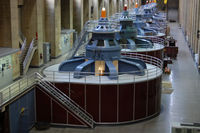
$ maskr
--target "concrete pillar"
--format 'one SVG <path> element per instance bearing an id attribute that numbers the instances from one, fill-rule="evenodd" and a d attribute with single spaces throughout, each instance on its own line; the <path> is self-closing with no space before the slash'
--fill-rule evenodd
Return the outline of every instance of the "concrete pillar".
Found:
<path id="1" fill-rule="evenodd" d="M 129 9 L 133 9 L 134 7 L 134 0 L 129 0 Z"/>
<path id="2" fill-rule="evenodd" d="M 109 2 L 109 16 L 112 16 L 113 14 L 113 0 L 108 0 Z"/>
<path id="3" fill-rule="evenodd" d="M 93 1 L 89 0 L 83 0 L 83 26 L 85 23 L 86 22 L 91 18 L 91 5 L 92 3 L 91 2 Z"/>
<path id="4" fill-rule="evenodd" d="M 107 16 L 108 18 L 110 15 L 110 0 L 105 0 L 104 3 L 104 7 L 106 8 Z M 100 10 L 101 12 L 101 9 Z"/>
<path id="5" fill-rule="evenodd" d="M 198 29 L 199 19 L 198 9 L 199 7 L 199 1 L 195 0 L 195 11 L 194 16 L 195 14 L 195 19 L 194 26 L 195 24 L 194 30 L 195 34 L 193 35 L 195 36 L 194 39 L 195 49 L 195 53 L 198 54 L 198 43 L 197 32 L 199 28 Z"/>
<path id="6" fill-rule="evenodd" d="M 200 64 L 200 38 L 198 38 L 197 48 L 198 46 L 197 50 L 198 49 L 199 60 L 199 63 Z M 196 15 L 200 14 L 200 1 L 198 0 L 197 0 L 198 2 L 198 9 L 197 13 L 199 13 Z M 200 31 L 200 16 L 198 16 L 198 29 L 196 29 Z M 200 65 L 199 66 L 199 70 L 200 69 Z"/>
<path id="7" fill-rule="evenodd" d="M 110 0 L 110 16 L 111 16 L 116 13 L 116 7 L 117 9 L 116 5 L 117 7 L 116 0 Z"/>
<path id="8" fill-rule="evenodd" d="M 196 18 L 195 23 L 195 31 L 194 32 L 196 33 L 195 36 L 195 53 L 199 54 L 198 53 L 198 47 L 199 47 L 197 35 L 198 30 L 200 29 L 199 26 L 199 1 L 197 0 L 195 0 L 196 4 L 195 2 L 195 20 Z"/>
<path id="9" fill-rule="evenodd" d="M 36 40 L 36 33 L 37 35 L 37 49 L 35 53 L 34 54 L 31 64 L 31 66 L 39 67 L 39 66 L 43 65 L 43 44 L 45 36 L 45 32 L 44 28 L 46 28 L 44 25 L 44 5 L 44 1 L 38 0 L 26 0 L 22 2 L 19 10 L 20 12 L 20 17 L 18 17 L 22 20 L 19 20 L 21 29 L 20 30 L 27 40 L 27 45 L 29 45 L 33 39 L 34 37 Z"/>
<path id="10" fill-rule="evenodd" d="M 18 20 L 19 22 L 18 13 L 18 1 L 14 0 L 1 0 L 0 3 L 0 37 L 0 46 L 2 47 L 19 48 L 19 31 L 19 27 Z"/>
<path id="11" fill-rule="evenodd" d="M 116 13 L 117 11 L 117 0 L 111 0 L 113 1 L 112 4 L 113 4 L 112 15 Z"/>
<path id="12" fill-rule="evenodd" d="M 120 8 L 119 1 L 121 0 L 116 0 L 116 12 L 119 12 L 119 6 Z"/>
<path id="13" fill-rule="evenodd" d="M 38 0 L 36 0 L 36 18 L 37 18 L 35 22 L 36 22 L 36 29 L 38 36 L 37 45 L 37 49 L 33 57 L 33 59 L 31 63 L 31 66 L 35 66 L 39 67 L 39 66 L 43 65 L 43 50 L 44 34 L 44 1 Z"/>
<path id="14" fill-rule="evenodd" d="M 37 30 L 36 25 L 37 27 L 36 19 L 37 21 L 36 5 L 36 0 L 26 0 L 25 2 L 24 0 L 24 4 L 21 8 L 22 11 L 21 16 L 22 21 L 21 19 L 21 21 L 22 25 L 21 23 L 22 28 L 21 30 L 23 34 L 27 39 L 27 44 L 30 44 L 33 38 L 36 38 L 36 34 Z"/>
<path id="15" fill-rule="evenodd" d="M 127 0 L 127 6 L 129 10 L 130 8 L 130 0 Z"/>
<path id="16" fill-rule="evenodd" d="M 125 0 L 119 0 L 119 12 L 122 12 L 123 11 L 124 1 Z"/>
<path id="17" fill-rule="evenodd" d="M 92 15 L 91 13 L 91 19 L 97 20 L 98 19 L 99 9 L 99 2 L 96 0 L 91 0 L 91 11 Z"/>
<path id="18" fill-rule="evenodd" d="M 101 14 L 101 10 L 104 5 L 104 0 L 98 0 L 98 18 L 100 18 Z"/>
<path id="19" fill-rule="evenodd" d="M 98 19 L 98 11 L 99 13 L 98 8 L 98 1 L 96 0 L 84 0 L 83 7 L 84 12 L 84 16 L 83 20 L 84 18 L 84 23 L 89 20 L 94 20 Z"/>
<path id="20" fill-rule="evenodd" d="M 196 16 L 197 16 L 197 29 L 196 29 L 196 34 L 198 31 L 200 31 L 200 17 L 199 14 L 200 14 L 200 1 L 199 0 L 196 0 L 197 1 L 197 13 Z M 198 52 L 199 57 L 200 57 L 200 38 L 197 38 L 197 45 L 196 45 L 196 48 Z M 199 58 L 199 64 L 200 64 L 200 58 Z M 199 65 L 200 66 L 200 65 Z M 200 68 L 200 67 L 199 67 Z"/>
<path id="21" fill-rule="evenodd" d="M 54 32 L 55 40 L 55 51 L 56 49 L 55 53 L 55 57 L 57 57 L 61 55 L 61 0 L 55 0 L 55 15 L 54 19 L 55 23 L 55 34 Z"/>
<path id="22" fill-rule="evenodd" d="M 61 0 L 61 27 L 64 29 L 73 29 L 73 0 Z"/>
<path id="23" fill-rule="evenodd" d="M 138 0 L 138 6 L 139 8 L 142 4 L 142 0 Z"/>
<path id="24" fill-rule="evenodd" d="M 1 30 L 0 34 L 1 38 L 0 36 L 0 46 L 3 47 L 9 47 L 13 46 L 11 44 L 11 28 L 10 13 L 10 1 L 8 0 L 0 0 L 0 32 Z"/>
<path id="25" fill-rule="evenodd" d="M 73 27 L 76 31 L 80 32 L 83 27 L 83 20 L 84 22 L 83 17 L 83 0 L 73 0 Z"/>
<path id="26" fill-rule="evenodd" d="M 73 0 L 70 0 L 70 29 L 73 29 Z"/>
<path id="27" fill-rule="evenodd" d="M 119 9 L 119 1 L 122 1 L 120 0 L 109 0 L 104 2 L 106 3 L 104 4 L 109 4 L 108 8 L 109 7 L 107 10 L 108 15 L 111 16 L 116 13 L 120 11 L 118 11 Z"/>
<path id="28" fill-rule="evenodd" d="M 47 41 L 51 43 L 51 55 L 54 59 L 55 58 L 61 55 L 61 46 L 60 42 L 61 34 L 61 0 L 46 0 L 45 3 L 45 41 Z"/>
<path id="29" fill-rule="evenodd" d="M 18 1 L 16 0 L 10 0 L 10 13 L 11 29 L 11 47 L 14 48 L 19 48 L 19 26 L 18 22 L 19 24 L 18 9 Z"/>

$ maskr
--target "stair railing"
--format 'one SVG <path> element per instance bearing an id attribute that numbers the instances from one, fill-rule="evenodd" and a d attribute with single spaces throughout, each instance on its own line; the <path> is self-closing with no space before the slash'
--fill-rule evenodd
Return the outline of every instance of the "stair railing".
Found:
<path id="1" fill-rule="evenodd" d="M 37 84 L 41 87 L 46 91 L 51 94 L 51 95 L 55 97 L 54 98 L 60 102 L 65 106 L 73 113 L 75 114 L 89 126 L 92 128 L 94 127 L 94 123 L 93 118 L 87 111 L 82 108 L 75 102 L 65 94 L 57 88 L 50 82 L 43 77 L 38 73 L 35 73 L 36 77 L 35 79 L 37 79 Z"/>
<path id="2" fill-rule="evenodd" d="M 30 45 L 27 53 L 25 58 L 23 62 L 23 71 L 26 67 L 28 62 L 29 59 L 30 61 L 30 57 L 34 47 L 35 43 L 35 39 L 33 39 Z"/>

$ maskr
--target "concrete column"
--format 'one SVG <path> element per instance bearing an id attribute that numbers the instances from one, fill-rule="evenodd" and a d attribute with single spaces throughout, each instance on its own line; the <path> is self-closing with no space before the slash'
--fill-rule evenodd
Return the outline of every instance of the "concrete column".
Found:
<path id="1" fill-rule="evenodd" d="M 45 3 L 45 41 L 47 41 L 51 43 L 51 55 L 54 59 L 55 58 L 61 55 L 60 37 L 61 35 L 61 0 L 46 0 Z"/>
<path id="2" fill-rule="evenodd" d="M 98 18 L 100 18 L 101 14 L 101 10 L 104 5 L 103 2 L 104 4 L 104 0 L 98 0 Z"/>
<path id="3" fill-rule="evenodd" d="M 113 14 L 112 15 L 116 13 L 117 13 L 117 0 L 113 0 L 113 8 L 112 12 Z"/>
<path id="4" fill-rule="evenodd" d="M 1 30 L 0 35 L 0 46 L 3 47 L 12 47 L 11 43 L 10 39 L 11 41 L 11 28 L 10 13 L 10 1 L 8 0 L 0 0 L 0 32 Z"/>
<path id="5" fill-rule="evenodd" d="M 127 6 L 129 10 L 130 8 L 130 2 L 131 1 L 127 0 Z"/>
<path id="6" fill-rule="evenodd" d="M 197 45 L 198 49 L 199 61 L 199 64 L 200 64 L 200 38 L 198 38 L 198 39 L 198 44 L 197 42 L 198 47 Z M 198 16 L 198 29 L 196 29 L 200 31 L 200 16 Z M 200 14 L 200 1 L 198 0 L 197 0 L 198 2 L 198 14 L 196 15 Z M 199 69 L 200 69 L 200 65 L 199 65 Z"/>
<path id="7" fill-rule="evenodd" d="M 105 9 L 106 7 L 107 17 L 111 16 L 110 15 L 110 0 L 105 0 L 104 3 Z M 101 9 L 100 10 L 101 12 Z"/>
<path id="8" fill-rule="evenodd" d="M 80 32 L 83 26 L 83 20 L 84 22 L 83 17 L 83 0 L 73 0 L 73 27 L 76 31 Z"/>
<path id="9" fill-rule="evenodd" d="M 116 0 L 116 12 L 119 12 L 119 6 L 120 8 L 119 4 L 119 1 L 121 0 Z"/>
<path id="10" fill-rule="evenodd" d="M 91 9 L 92 11 L 93 9 L 93 14 L 90 15 L 92 15 L 91 18 L 92 19 L 97 20 L 98 19 L 99 9 L 99 2 L 96 0 L 92 0 Z"/>
<path id="11" fill-rule="evenodd" d="M 133 9 L 135 7 L 133 5 L 134 1 L 135 0 L 129 0 L 129 9 Z"/>
<path id="12" fill-rule="evenodd" d="M 98 8 L 98 1 L 96 0 L 85 0 L 87 1 L 84 0 L 84 18 L 86 15 L 86 18 L 83 19 L 86 19 L 87 18 L 87 20 L 94 20 L 98 19 L 98 11 L 99 13 Z M 88 5 L 88 9 L 87 7 Z M 88 14 L 87 12 L 88 10 Z"/>
<path id="13" fill-rule="evenodd" d="M 108 0 L 109 2 L 109 16 L 112 16 L 113 14 L 113 8 L 114 4 L 113 6 L 113 0 Z"/>
<path id="14" fill-rule="evenodd" d="M 11 29 L 11 47 L 14 48 L 19 48 L 19 26 L 18 22 L 19 24 L 18 9 L 18 1 L 16 0 L 10 0 L 10 13 Z"/>
<path id="15" fill-rule="evenodd" d="M 195 0 L 195 6 L 194 4 L 195 8 L 195 14 L 194 12 L 195 17 L 194 26 L 195 24 L 194 29 L 194 34 L 195 32 L 194 37 L 195 51 L 196 54 L 198 54 L 198 40 L 197 36 L 198 24 L 199 20 L 198 19 L 199 16 L 198 11 L 198 2 L 199 1 Z"/>
<path id="16" fill-rule="evenodd" d="M 195 42 L 194 40 L 195 46 L 195 53 L 199 54 L 198 53 L 198 49 L 199 45 L 198 42 L 197 33 L 199 29 L 199 21 L 200 23 L 199 18 L 199 0 L 195 0 L 195 30 L 194 28 L 195 32 L 194 30 L 195 34 Z"/>
<path id="17" fill-rule="evenodd" d="M 142 0 L 138 0 L 138 6 L 139 8 L 142 4 Z"/>
<path id="18" fill-rule="evenodd" d="M 73 29 L 73 0 L 61 0 L 61 27 L 64 29 Z"/>
<path id="19" fill-rule="evenodd" d="M 97 0 L 89 0 L 89 20 L 95 20 L 99 18 L 99 1 Z"/>
<path id="20" fill-rule="evenodd" d="M 55 23 L 55 34 L 54 32 L 55 40 L 55 51 L 56 49 L 55 53 L 55 57 L 57 57 L 61 55 L 61 0 L 55 0 L 55 15 L 54 19 Z"/>
<path id="21" fill-rule="evenodd" d="M 35 38 L 36 38 L 37 26 L 37 22 L 36 24 L 37 19 L 36 6 L 36 0 L 26 0 L 25 2 L 24 0 L 24 4 L 21 8 L 22 12 L 21 17 L 22 21 L 21 19 L 22 25 L 21 23 L 22 28 L 21 26 L 22 30 L 21 28 L 23 34 L 27 39 L 27 44 L 29 45 L 34 37 Z"/>
<path id="22" fill-rule="evenodd" d="M 2 47 L 19 48 L 19 26 L 18 21 L 19 23 L 18 10 L 18 1 L 14 0 L 1 0 L 0 3 L 0 37 L 0 46 Z"/>
<path id="23" fill-rule="evenodd" d="M 116 13 L 116 8 L 117 4 L 116 6 L 116 0 L 111 0 L 111 7 L 110 5 L 111 9 L 110 7 L 111 12 L 111 16 Z"/>
<path id="24" fill-rule="evenodd" d="M 122 12 L 123 11 L 124 1 L 125 0 L 119 0 L 119 12 Z"/>
<path id="25" fill-rule="evenodd" d="M 43 50 L 44 34 L 44 1 L 38 0 L 36 0 L 36 18 L 37 18 L 35 22 L 36 22 L 36 29 L 38 36 L 37 45 L 37 49 L 33 57 L 33 59 L 31 63 L 31 66 L 41 66 L 43 63 Z"/>
<path id="26" fill-rule="evenodd" d="M 83 0 L 83 26 L 85 23 L 86 22 L 91 18 L 91 7 L 92 1 L 90 0 Z"/>
<path id="27" fill-rule="evenodd" d="M 197 1 L 197 13 L 196 16 L 197 16 L 197 29 L 196 29 L 196 33 L 198 32 L 198 30 L 200 31 L 200 17 L 199 14 L 200 14 L 200 1 L 199 0 L 196 0 Z M 199 56 L 200 57 L 200 38 L 197 38 L 197 44 L 196 44 L 196 48 Z M 199 64 L 200 64 L 200 58 L 199 58 Z M 200 65 L 199 66 L 200 66 Z"/>
<path id="28" fill-rule="evenodd" d="M 190 32 L 192 32 L 191 36 L 192 34 L 191 38 L 192 38 L 191 42 L 193 45 L 193 49 L 196 54 L 195 49 L 195 41 L 196 35 L 194 34 L 196 30 L 195 28 L 196 16 L 195 11 L 196 13 L 195 8 L 196 4 L 195 6 L 196 3 L 194 2 L 197 0 L 191 0 L 193 1 L 192 6 L 192 10 L 193 8 L 192 13 L 192 18 L 193 16 L 192 23 L 192 31 Z"/>
<path id="29" fill-rule="evenodd" d="M 73 29 L 73 0 L 70 0 L 70 29 Z"/>

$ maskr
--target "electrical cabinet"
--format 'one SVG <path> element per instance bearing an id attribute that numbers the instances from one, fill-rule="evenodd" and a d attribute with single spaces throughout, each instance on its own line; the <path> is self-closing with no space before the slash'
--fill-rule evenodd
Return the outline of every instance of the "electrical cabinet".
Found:
<path id="1" fill-rule="evenodd" d="M 64 54 L 68 52 L 69 52 L 72 47 L 73 41 L 73 34 L 74 30 L 62 30 L 61 35 L 61 50 L 62 54 Z"/>
<path id="2" fill-rule="evenodd" d="M 45 42 L 43 45 L 43 51 L 44 59 L 44 63 L 46 63 L 50 61 L 51 53 L 51 44 L 49 42 Z"/>
<path id="3" fill-rule="evenodd" d="M 6 85 L 7 85 L 13 81 L 13 71 L 12 60 L 11 55 L 7 55 L 9 56 L 0 57 L 0 89 Z"/>
<path id="4" fill-rule="evenodd" d="M 19 56 L 20 52 L 19 49 L 15 49 L 9 48 L 0 47 L 0 89 L 8 85 L 14 80 L 18 78 L 19 78 L 20 74 L 20 69 Z"/>

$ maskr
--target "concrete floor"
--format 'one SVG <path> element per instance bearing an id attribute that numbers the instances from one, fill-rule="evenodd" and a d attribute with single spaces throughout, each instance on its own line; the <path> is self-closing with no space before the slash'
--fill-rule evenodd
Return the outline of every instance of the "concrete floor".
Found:
<path id="1" fill-rule="evenodd" d="M 189 50 L 183 36 L 181 29 L 179 29 L 177 23 L 170 24 L 171 30 L 171 35 L 178 41 L 179 51 L 178 58 L 174 62 L 171 67 L 172 71 L 170 76 L 163 75 L 163 80 L 168 80 L 172 82 L 172 86 L 174 91 L 171 95 L 167 94 L 162 94 L 162 110 L 161 114 L 157 117 L 153 119 L 143 122 L 135 124 L 128 125 L 122 126 L 98 126 L 94 129 L 86 129 L 64 128 L 50 128 L 49 130 L 41 131 L 37 131 L 34 129 L 29 133 L 88 133 L 170 133 L 171 127 L 172 122 L 200 122 L 200 81 L 200 77 L 198 72 L 195 66 Z"/>
<path id="2" fill-rule="evenodd" d="M 178 14 L 178 10 L 176 9 L 169 9 L 168 12 L 168 20 L 173 20 L 177 22 L 178 22 L 178 16 L 179 18 Z"/>

